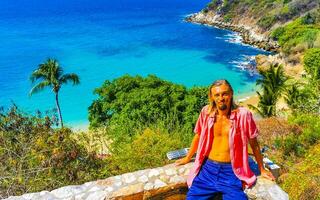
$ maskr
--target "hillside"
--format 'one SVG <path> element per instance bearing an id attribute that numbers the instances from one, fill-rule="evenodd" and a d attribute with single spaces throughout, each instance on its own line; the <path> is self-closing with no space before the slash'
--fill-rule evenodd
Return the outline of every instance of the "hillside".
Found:
<path id="1" fill-rule="evenodd" d="M 212 25 L 217 27 L 230 29 L 241 33 L 244 42 L 269 51 L 278 52 L 273 56 L 265 57 L 256 61 L 258 65 L 266 65 L 265 62 L 269 63 L 276 62 L 280 63 L 284 65 L 288 74 L 294 76 L 300 75 L 303 71 L 302 65 L 304 52 L 309 48 L 320 48 L 320 14 L 319 7 L 320 1 L 316 0 L 295 0 L 273 1 L 269 0 L 265 1 L 260 1 L 247 0 L 243 1 L 237 0 L 213 0 L 201 11 L 188 17 L 187 21 Z"/>

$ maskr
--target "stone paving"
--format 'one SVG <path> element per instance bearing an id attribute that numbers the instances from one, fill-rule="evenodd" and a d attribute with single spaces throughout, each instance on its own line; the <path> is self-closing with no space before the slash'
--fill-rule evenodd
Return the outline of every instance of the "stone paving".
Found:
<path id="1" fill-rule="evenodd" d="M 152 169 L 147 169 L 120 175 L 101 180 L 94 181 L 79 185 L 72 185 L 59 188 L 51 191 L 44 191 L 36 193 L 30 193 L 19 196 L 13 196 L 6 199 L 9 200 L 79 200 L 96 200 L 119 199 L 165 199 L 169 200 L 176 199 L 185 199 L 185 195 L 187 190 L 186 180 L 193 163 L 189 163 L 182 166 L 174 166 L 174 164 L 170 164 L 165 166 Z M 289 199 L 287 194 L 277 185 L 273 182 L 259 177 L 255 186 L 250 189 L 246 189 L 245 191 L 250 199 L 265 200 L 285 200 Z"/>

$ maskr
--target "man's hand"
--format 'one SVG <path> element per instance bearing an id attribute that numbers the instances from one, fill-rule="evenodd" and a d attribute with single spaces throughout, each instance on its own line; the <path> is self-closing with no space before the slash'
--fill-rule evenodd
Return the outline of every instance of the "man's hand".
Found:
<path id="1" fill-rule="evenodd" d="M 261 171 L 261 176 L 265 178 L 270 180 L 275 181 L 275 178 L 270 171 L 268 171 L 263 168 L 264 169 L 259 170 Z"/>
<path id="2" fill-rule="evenodd" d="M 187 157 L 183 157 L 185 158 L 178 159 L 175 163 L 175 166 L 183 165 L 189 163 L 191 159 Z"/>
<path id="3" fill-rule="evenodd" d="M 267 179 L 274 181 L 275 179 L 271 172 L 266 170 L 263 165 L 263 161 L 260 149 L 258 142 L 256 138 L 254 138 L 249 140 L 250 145 L 256 160 L 261 173 L 261 176 Z"/>

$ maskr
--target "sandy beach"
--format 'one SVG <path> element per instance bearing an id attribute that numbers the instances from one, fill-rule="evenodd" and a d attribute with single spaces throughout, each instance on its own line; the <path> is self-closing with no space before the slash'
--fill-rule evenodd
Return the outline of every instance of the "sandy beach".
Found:
<path id="1" fill-rule="evenodd" d="M 259 98 L 257 94 L 252 94 L 252 95 L 244 97 L 245 98 L 241 98 L 237 100 L 238 104 L 242 106 L 248 107 L 249 104 L 256 106 L 257 106 L 258 102 L 259 102 Z"/>

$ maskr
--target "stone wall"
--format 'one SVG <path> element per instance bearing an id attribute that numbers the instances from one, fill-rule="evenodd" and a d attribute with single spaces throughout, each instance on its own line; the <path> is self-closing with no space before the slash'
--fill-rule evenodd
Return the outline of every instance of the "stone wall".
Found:
<path id="1" fill-rule="evenodd" d="M 124 174 L 100 180 L 90 182 L 80 185 L 72 185 L 56 189 L 50 192 L 48 191 L 44 191 L 36 193 L 30 193 L 19 196 L 10 197 L 6 200 L 60 200 L 64 199 L 69 200 L 96 200 L 119 199 L 125 200 L 130 199 L 137 200 L 141 199 L 160 200 L 180 200 L 184 199 L 188 190 L 186 183 L 186 180 L 193 163 L 189 163 L 182 166 L 174 166 L 174 164 L 170 164 L 165 166 L 152 169 L 147 169 Z M 261 200 L 285 200 L 289 199 L 287 194 L 274 182 L 258 177 L 258 180 L 254 187 L 244 190 L 250 199 Z M 257 167 L 254 162 L 250 162 L 251 169 L 257 173 Z"/>

